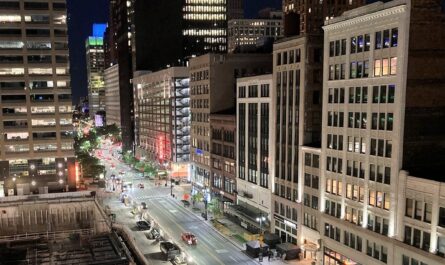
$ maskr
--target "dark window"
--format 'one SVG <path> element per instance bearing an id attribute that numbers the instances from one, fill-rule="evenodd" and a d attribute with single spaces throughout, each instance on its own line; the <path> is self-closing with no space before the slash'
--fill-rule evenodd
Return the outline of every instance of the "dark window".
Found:
<path id="1" fill-rule="evenodd" d="M 381 49 L 382 47 L 382 32 L 378 31 L 380 32 L 376 32 L 375 35 L 375 49 Z"/>
<path id="2" fill-rule="evenodd" d="M 356 37 L 352 37 L 351 40 L 351 49 L 350 53 L 353 54 L 351 53 L 356 53 L 357 47 L 357 39 Z"/>
<path id="3" fill-rule="evenodd" d="M 383 48 L 389 48 L 390 46 L 390 31 L 388 30 L 384 30 L 383 33 Z"/>
<path id="4" fill-rule="evenodd" d="M 341 42 L 341 55 L 345 55 L 346 53 L 346 39 L 342 39 Z"/>
<path id="5" fill-rule="evenodd" d="M 445 227 L 445 207 L 440 207 L 439 212 L 439 216 L 438 225 L 442 227 Z"/>
<path id="6" fill-rule="evenodd" d="M 398 45 L 398 28 L 393 28 L 391 31 L 391 47 L 397 47 Z"/>
<path id="7" fill-rule="evenodd" d="M 48 3 L 42 2 L 25 2 L 24 4 L 25 10 L 48 10 Z"/>
<path id="8" fill-rule="evenodd" d="M 5 1 L 1 1 L 0 4 L 0 9 L 20 9 L 20 4 L 19 2 Z"/>
<path id="9" fill-rule="evenodd" d="M 364 46 L 364 51 L 369 51 L 370 49 L 370 36 L 369 34 L 365 34 L 364 40 L 365 48 Z"/>

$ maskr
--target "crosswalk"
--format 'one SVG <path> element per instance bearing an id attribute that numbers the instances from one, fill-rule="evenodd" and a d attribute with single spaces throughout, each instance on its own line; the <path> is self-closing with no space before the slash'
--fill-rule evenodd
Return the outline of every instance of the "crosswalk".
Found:
<path id="1" fill-rule="evenodd" d="M 145 190 L 137 190 L 129 193 L 129 194 L 133 200 L 134 199 L 137 201 L 149 200 L 151 199 L 164 198 L 170 196 L 170 189 L 168 188 L 160 187 L 158 188 L 152 188 Z"/>

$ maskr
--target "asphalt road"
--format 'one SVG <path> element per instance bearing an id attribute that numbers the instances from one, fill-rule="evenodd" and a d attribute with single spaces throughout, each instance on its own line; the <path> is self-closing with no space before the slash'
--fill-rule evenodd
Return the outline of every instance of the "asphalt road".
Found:
<path id="1" fill-rule="evenodd" d="M 150 181 L 146 179 L 140 179 L 135 171 L 124 164 L 111 155 L 110 146 L 103 146 L 101 159 L 105 164 L 107 171 L 107 177 L 112 174 L 118 175 L 119 172 L 124 172 L 124 181 L 129 181 L 133 182 L 133 188 L 125 192 L 139 203 L 144 202 L 147 204 L 148 214 L 157 222 L 158 226 L 168 234 L 174 242 L 178 244 L 187 255 L 192 257 L 194 264 L 203 265 L 253 265 L 259 264 L 245 254 L 228 240 L 222 236 L 209 224 L 195 214 L 182 206 L 177 200 L 170 197 L 170 187 L 165 187 L 162 182 L 161 186 L 155 186 L 154 181 Z M 160 251 L 159 246 L 147 239 L 144 232 L 135 230 L 134 228 L 137 217 L 130 214 L 130 209 L 118 201 L 116 197 L 120 193 L 120 189 L 116 189 L 108 200 L 108 204 L 113 212 L 117 213 L 117 222 L 127 225 L 132 230 L 136 241 L 138 245 L 147 258 L 151 259 L 152 264 L 165 264 Z M 187 246 L 181 239 L 181 232 L 193 232 L 197 236 L 198 244 L 195 246 Z M 143 183 L 146 187 L 140 190 L 137 186 L 138 183 Z M 111 187 L 112 183 L 106 183 Z"/>
<path id="2" fill-rule="evenodd" d="M 148 212 L 173 239 L 180 243 L 180 246 L 184 249 L 186 253 L 193 257 L 194 261 L 198 264 L 207 265 L 213 265 L 258 264 L 217 232 L 208 224 L 203 221 L 203 219 L 198 217 L 193 213 L 186 209 L 176 201 L 170 197 L 151 199 L 147 201 Z M 196 246 L 187 246 L 181 239 L 181 232 L 191 232 L 196 235 L 198 242 Z"/>

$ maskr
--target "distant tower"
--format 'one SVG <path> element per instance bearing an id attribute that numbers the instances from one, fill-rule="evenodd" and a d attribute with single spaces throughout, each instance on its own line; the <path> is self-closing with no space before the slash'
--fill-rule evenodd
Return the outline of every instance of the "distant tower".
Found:
<path id="1" fill-rule="evenodd" d="M 106 28 L 106 24 L 93 24 L 93 34 L 87 38 L 85 45 L 86 45 L 86 61 L 87 65 L 88 87 L 88 92 L 90 116 L 93 118 L 97 111 L 104 110 L 105 108 L 104 102 L 105 98 L 104 69 L 105 69 L 104 54 L 104 33 Z"/>

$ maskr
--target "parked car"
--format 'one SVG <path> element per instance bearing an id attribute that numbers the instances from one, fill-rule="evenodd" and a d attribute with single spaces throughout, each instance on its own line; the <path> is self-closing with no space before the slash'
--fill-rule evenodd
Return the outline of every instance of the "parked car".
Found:
<path id="1" fill-rule="evenodd" d="M 137 223 L 136 221 L 137 228 L 142 231 L 149 230 L 150 230 L 151 226 L 149 222 L 145 221 L 138 221 Z"/>
<path id="2" fill-rule="evenodd" d="M 138 188 L 143 189 L 144 189 L 144 184 L 143 183 L 139 183 L 138 186 Z"/>
<path id="3" fill-rule="evenodd" d="M 148 231 L 147 238 L 150 239 L 159 239 L 160 237 L 160 233 L 158 229 L 154 228 L 149 232 Z"/>
<path id="4" fill-rule="evenodd" d="M 190 202 L 186 200 L 181 200 L 182 204 L 183 202 L 184 207 L 189 207 L 190 206 Z"/>
<path id="5" fill-rule="evenodd" d="M 179 247 L 171 242 L 165 241 L 160 243 L 160 249 L 163 254 L 166 255 L 167 259 L 167 260 L 171 260 L 175 259 L 176 256 L 180 255 L 180 251 Z"/>
<path id="6" fill-rule="evenodd" d="M 195 245 L 197 244 L 197 240 L 195 235 L 189 232 L 185 232 L 183 233 L 182 233 L 181 237 L 183 241 L 184 241 L 189 245 Z"/>

